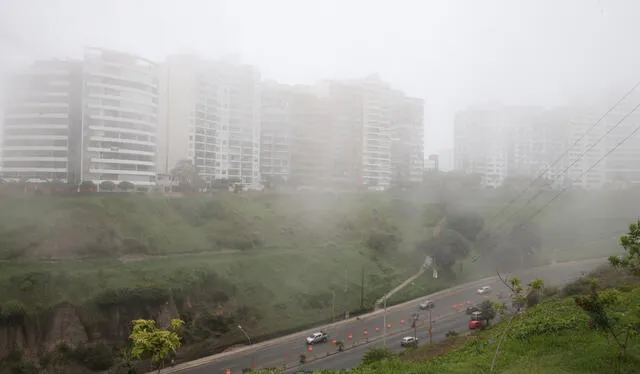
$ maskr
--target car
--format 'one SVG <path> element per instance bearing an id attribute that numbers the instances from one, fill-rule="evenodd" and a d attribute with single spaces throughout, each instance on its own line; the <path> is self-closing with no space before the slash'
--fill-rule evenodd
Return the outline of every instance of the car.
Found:
<path id="1" fill-rule="evenodd" d="M 480 318 L 482 314 L 480 311 L 475 311 L 471 313 L 471 321 L 476 321 L 480 320 Z"/>
<path id="2" fill-rule="evenodd" d="M 471 305 L 467 307 L 465 313 L 468 315 L 470 315 L 474 313 L 479 311 L 479 308 L 475 305 Z"/>
<path id="3" fill-rule="evenodd" d="M 470 330 L 481 328 L 485 326 L 485 323 L 482 321 L 477 320 L 473 320 L 469 322 L 468 326 Z"/>
<path id="4" fill-rule="evenodd" d="M 409 336 L 408 337 L 404 337 L 401 342 L 401 346 L 406 347 L 413 346 L 417 346 L 419 340 L 417 337 Z"/>
<path id="5" fill-rule="evenodd" d="M 476 290 L 479 295 L 486 295 L 491 293 L 491 291 L 492 291 L 490 286 L 484 286 Z"/>
<path id="6" fill-rule="evenodd" d="M 433 301 L 429 300 L 425 300 L 419 304 L 419 309 L 422 310 L 428 310 L 434 308 L 435 305 L 434 305 Z"/>
<path id="7" fill-rule="evenodd" d="M 310 345 L 327 342 L 328 340 L 328 335 L 324 332 L 315 332 L 310 336 L 306 338 L 306 342 L 309 346 Z"/>

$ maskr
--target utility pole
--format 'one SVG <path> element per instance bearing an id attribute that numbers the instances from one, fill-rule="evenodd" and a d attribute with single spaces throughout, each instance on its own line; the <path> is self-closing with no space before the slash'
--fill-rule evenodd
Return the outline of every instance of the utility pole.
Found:
<path id="1" fill-rule="evenodd" d="M 347 269 L 345 266 L 345 270 L 344 285 L 344 289 L 345 295 L 348 291 L 347 276 Z"/>
<path id="2" fill-rule="evenodd" d="M 410 327 L 414 328 L 414 338 L 418 339 L 417 338 L 417 322 L 420 316 L 420 314 L 419 313 L 415 313 L 411 316 L 413 317 L 412 324 L 412 326 Z"/>
<path id="3" fill-rule="evenodd" d="M 332 290 L 332 314 L 331 319 L 333 324 L 335 317 L 335 292 L 336 291 Z"/>
<path id="4" fill-rule="evenodd" d="M 387 316 L 387 300 L 385 295 L 384 300 L 384 307 L 383 326 L 383 343 L 386 348 L 386 344 L 387 326 L 386 318 Z"/>
<path id="5" fill-rule="evenodd" d="M 430 307 L 429 312 L 429 339 L 430 345 L 432 342 L 432 310 Z"/>
<path id="6" fill-rule="evenodd" d="M 361 292 L 360 309 L 363 310 L 364 308 L 364 284 L 365 280 L 364 265 L 362 266 L 361 277 Z"/>

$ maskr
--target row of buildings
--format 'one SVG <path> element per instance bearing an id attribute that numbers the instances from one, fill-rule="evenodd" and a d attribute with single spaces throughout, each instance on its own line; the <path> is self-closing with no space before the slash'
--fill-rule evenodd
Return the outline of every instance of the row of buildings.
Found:
<path id="1" fill-rule="evenodd" d="M 142 187 L 153 187 L 160 176 L 167 175 L 181 160 L 189 160 L 204 181 L 231 180 L 249 187 L 258 187 L 265 183 L 292 182 L 298 185 L 386 188 L 395 183 L 420 182 L 423 170 L 424 102 L 395 90 L 375 75 L 360 79 L 323 81 L 311 86 L 291 86 L 263 80 L 256 68 L 233 61 L 213 61 L 193 55 L 170 56 L 160 64 L 129 54 L 89 47 L 81 60 L 53 60 L 37 62 L 10 77 L 5 96 L 1 172 L 4 179 L 17 180 L 81 182 L 128 181 Z"/>
<path id="2" fill-rule="evenodd" d="M 631 137 L 623 142 L 640 124 L 640 112 L 631 112 L 640 100 L 640 95 L 636 92 L 604 116 L 611 108 L 598 104 L 549 109 L 545 108 L 496 106 L 471 108 L 458 113 L 455 120 L 454 141 L 454 169 L 481 174 L 484 187 L 500 187 L 509 177 L 531 179 L 541 176 L 553 187 L 575 186 L 586 189 L 611 188 L 623 188 L 640 184 L 640 135 Z"/>

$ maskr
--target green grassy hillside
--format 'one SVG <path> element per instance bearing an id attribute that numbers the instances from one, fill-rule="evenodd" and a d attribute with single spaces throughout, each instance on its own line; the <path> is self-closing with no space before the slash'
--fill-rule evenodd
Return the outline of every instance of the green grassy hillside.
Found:
<path id="1" fill-rule="evenodd" d="M 443 215 L 443 202 L 421 193 L 410 192 L 360 193 L 237 194 L 231 193 L 177 198 L 129 194 L 114 194 L 67 197 L 35 196 L 0 196 L 0 314 L 0 329 L 20 328 L 36 336 L 56 322 L 55 312 L 72 306 L 89 338 L 87 344 L 105 340 L 123 344 L 131 318 L 157 318 L 165 309 L 187 320 L 187 338 L 189 358 L 244 341 L 234 325 L 240 323 L 250 329 L 255 337 L 263 339 L 306 326 L 330 321 L 334 293 L 336 314 L 361 310 L 360 297 L 364 292 L 364 308 L 370 308 L 375 300 L 418 270 L 426 254 L 416 250 L 416 244 L 432 235 L 432 227 Z M 537 262 L 549 260 L 554 254 L 558 260 L 605 255 L 617 251 L 617 244 L 601 241 L 605 234 L 613 236 L 633 218 L 625 195 L 606 197 L 583 196 L 550 208 L 537 217 L 543 244 Z M 523 205 L 520 201 L 490 222 L 509 198 L 494 191 L 465 192 L 447 203 L 448 210 L 480 214 L 491 229 L 499 226 Z M 470 257 L 454 268 L 457 278 L 433 280 L 428 273 L 394 297 L 394 303 L 410 299 L 493 272 L 491 257 L 473 262 Z M 531 214 L 552 195 L 542 194 L 540 205 L 528 204 L 519 215 Z M 584 242 L 596 243 L 587 251 Z M 584 214 L 590 209 L 598 215 Z"/>

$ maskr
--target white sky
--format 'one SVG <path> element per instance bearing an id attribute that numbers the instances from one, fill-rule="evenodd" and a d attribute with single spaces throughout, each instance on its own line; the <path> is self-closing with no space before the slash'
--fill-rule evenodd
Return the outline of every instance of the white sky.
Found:
<path id="1" fill-rule="evenodd" d="M 259 66 L 264 77 L 287 83 L 311 83 L 319 79 L 356 77 L 377 72 L 388 82 L 410 95 L 424 98 L 427 104 L 425 140 L 428 152 L 452 148 L 453 113 L 469 105 L 493 102 L 535 105 L 559 105 L 605 92 L 622 92 L 629 89 L 640 76 L 640 1 L 628 0 L 443 0 L 439 1 L 419 0 L 180 0 L 0 0 L 0 70 L 5 70 L 38 58 L 61 57 L 79 57 L 83 46 L 88 45 L 125 50 L 159 61 L 169 53 L 192 51 L 211 57 L 235 54 L 244 62 Z"/>

